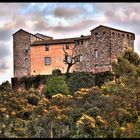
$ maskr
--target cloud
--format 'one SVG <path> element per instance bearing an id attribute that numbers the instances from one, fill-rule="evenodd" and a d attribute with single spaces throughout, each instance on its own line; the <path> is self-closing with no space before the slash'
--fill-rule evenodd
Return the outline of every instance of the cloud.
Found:
<path id="1" fill-rule="evenodd" d="M 3 58 L 8 56 L 11 55 L 10 48 L 7 47 L 9 46 L 4 43 L 0 43 L 0 60 Z"/>
<path id="2" fill-rule="evenodd" d="M 0 74 L 4 74 L 8 69 L 9 71 L 9 69 L 11 66 L 9 60 L 8 62 L 6 58 L 2 58 L 1 60 L 0 58 Z"/>
<path id="3" fill-rule="evenodd" d="M 28 3 L 0 3 L 0 8 L 1 6 L 0 11 L 0 17 L 6 17 L 4 18 L 11 17 L 11 14 L 13 14 L 13 15 L 18 12 L 21 8 L 25 8 L 30 4 Z"/>
<path id="4" fill-rule="evenodd" d="M 33 26 L 33 29 L 37 31 L 43 31 L 46 30 L 44 31 L 51 29 L 51 28 L 46 21 L 42 20 L 38 20 L 40 21 L 35 22 Z"/>
<path id="5" fill-rule="evenodd" d="M 92 19 L 84 19 L 86 20 L 81 20 L 80 22 L 72 24 L 70 24 L 67 26 L 59 25 L 52 28 L 53 31 L 55 32 L 66 33 L 71 32 L 75 32 L 84 30 L 89 27 L 92 26 L 92 25 L 97 23 L 98 22 Z"/>
<path id="6" fill-rule="evenodd" d="M 83 13 L 84 11 L 84 9 L 76 8 L 72 8 L 60 6 L 61 7 L 56 7 L 56 9 L 54 11 L 54 16 L 61 18 L 67 18 L 65 19 L 69 18 L 74 17 Z"/>

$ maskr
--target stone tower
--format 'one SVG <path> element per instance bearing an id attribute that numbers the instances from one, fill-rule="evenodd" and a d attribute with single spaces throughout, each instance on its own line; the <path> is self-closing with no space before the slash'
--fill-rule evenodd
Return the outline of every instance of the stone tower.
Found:
<path id="1" fill-rule="evenodd" d="M 53 37 L 49 37 L 38 33 L 36 34 L 35 35 L 21 29 L 19 30 L 15 33 L 13 35 L 13 52 L 14 68 L 14 77 L 16 77 L 29 76 L 30 74 L 30 44 L 35 41 L 40 40 L 51 40 L 52 38 Z"/>

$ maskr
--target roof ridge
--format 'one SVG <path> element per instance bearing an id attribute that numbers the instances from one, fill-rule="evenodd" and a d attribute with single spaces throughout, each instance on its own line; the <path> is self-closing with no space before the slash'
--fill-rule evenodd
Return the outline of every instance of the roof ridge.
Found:
<path id="1" fill-rule="evenodd" d="M 104 27 L 109 29 L 114 30 L 121 32 L 130 33 L 130 34 L 134 34 L 134 33 L 127 31 L 122 30 L 115 28 L 104 25 L 100 25 L 95 28 L 89 31 L 92 31 L 100 27 Z"/>
<path id="2" fill-rule="evenodd" d="M 18 30 L 18 31 L 13 34 L 12 35 L 12 36 L 16 34 L 17 32 L 22 31 L 23 31 L 31 35 L 39 38 L 40 39 L 45 40 L 41 38 L 25 30 L 21 29 Z"/>

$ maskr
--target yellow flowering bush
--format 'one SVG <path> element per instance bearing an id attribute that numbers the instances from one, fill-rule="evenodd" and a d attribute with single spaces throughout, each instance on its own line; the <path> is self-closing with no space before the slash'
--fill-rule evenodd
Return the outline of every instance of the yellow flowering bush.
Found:
<path id="1" fill-rule="evenodd" d="M 94 118 L 87 115 L 83 115 L 76 123 L 77 126 L 80 127 L 84 127 L 85 126 L 91 128 L 95 128 L 95 119 Z"/>

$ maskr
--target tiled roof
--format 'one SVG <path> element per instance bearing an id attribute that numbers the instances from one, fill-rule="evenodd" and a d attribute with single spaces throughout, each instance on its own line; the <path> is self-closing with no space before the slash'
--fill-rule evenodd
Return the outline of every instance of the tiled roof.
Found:
<path id="1" fill-rule="evenodd" d="M 48 36 L 38 33 L 37 33 L 34 35 L 43 39 L 46 38 L 54 38 L 49 36 Z"/>
<path id="2" fill-rule="evenodd" d="M 69 38 L 60 39 L 56 39 L 47 41 L 36 41 L 31 44 L 31 46 L 42 45 L 56 44 L 70 43 L 74 43 L 75 41 L 80 40 L 89 39 L 90 36 L 85 36 L 81 37 Z"/>

